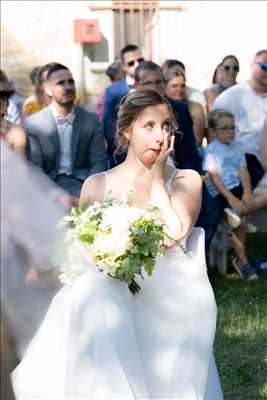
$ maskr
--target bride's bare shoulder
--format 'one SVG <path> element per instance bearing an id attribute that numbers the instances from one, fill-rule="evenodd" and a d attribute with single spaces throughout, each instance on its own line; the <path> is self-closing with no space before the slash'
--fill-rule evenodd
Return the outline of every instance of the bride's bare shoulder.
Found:
<path id="1" fill-rule="evenodd" d="M 89 177 L 84 181 L 81 192 L 80 196 L 79 205 L 80 207 L 85 208 L 90 204 L 91 204 L 96 201 L 98 202 L 102 202 L 104 197 L 106 186 L 106 174 L 105 172 L 101 172 L 93 175 Z"/>
<path id="2" fill-rule="evenodd" d="M 202 186 L 202 181 L 201 177 L 197 171 L 190 169 L 185 169 L 183 170 L 177 170 L 176 174 L 174 176 L 173 180 L 173 184 L 175 187 L 180 186 L 188 188 L 194 188 L 194 190 L 200 190 Z"/>

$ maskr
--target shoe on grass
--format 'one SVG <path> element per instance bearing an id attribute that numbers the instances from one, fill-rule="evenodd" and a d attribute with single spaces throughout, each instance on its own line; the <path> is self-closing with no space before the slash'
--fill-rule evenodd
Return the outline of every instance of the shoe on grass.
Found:
<path id="1" fill-rule="evenodd" d="M 235 209 L 229 208 L 224 208 L 224 213 L 226 217 L 228 223 L 231 227 L 235 229 L 239 227 L 241 223 L 241 219 L 237 212 L 237 211 L 233 210 Z"/>
<path id="2" fill-rule="evenodd" d="M 250 263 L 245 264 L 241 266 L 239 266 L 238 261 L 235 257 L 232 262 L 232 264 L 237 273 L 245 280 L 247 281 L 256 280 L 258 279 L 258 275 L 257 275 L 255 270 L 251 265 Z"/>
<path id="3" fill-rule="evenodd" d="M 248 222 L 247 225 L 247 232 L 249 233 L 253 233 L 257 232 L 258 229 L 257 226 L 256 226 L 253 224 Z"/>

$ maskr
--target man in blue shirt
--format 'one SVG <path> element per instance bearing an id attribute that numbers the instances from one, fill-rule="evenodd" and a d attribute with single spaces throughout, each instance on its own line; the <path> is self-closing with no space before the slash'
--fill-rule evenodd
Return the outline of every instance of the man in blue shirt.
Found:
<path id="1" fill-rule="evenodd" d="M 107 88 L 105 93 L 104 100 L 103 123 L 103 132 L 108 145 L 108 152 L 110 167 L 112 167 L 124 160 L 118 155 L 115 160 L 113 154 L 116 147 L 115 140 L 117 116 L 118 106 L 122 98 L 129 93 L 133 89 L 134 81 L 134 73 L 140 62 L 145 61 L 139 48 L 135 45 L 130 44 L 126 46 L 121 50 L 120 55 L 122 67 L 125 73 L 125 78 L 114 83 Z"/>

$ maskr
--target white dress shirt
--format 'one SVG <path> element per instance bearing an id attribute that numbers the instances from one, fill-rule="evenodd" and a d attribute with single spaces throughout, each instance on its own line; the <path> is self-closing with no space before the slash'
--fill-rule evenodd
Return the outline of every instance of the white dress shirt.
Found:
<path id="1" fill-rule="evenodd" d="M 59 115 L 53 106 L 51 106 L 53 114 L 55 118 L 56 123 L 59 136 L 60 146 L 60 153 L 59 174 L 63 174 L 70 175 L 72 174 L 72 165 L 71 148 L 73 129 L 73 123 L 75 116 L 75 109 L 73 108 L 71 112 L 67 116 L 63 116 Z"/>

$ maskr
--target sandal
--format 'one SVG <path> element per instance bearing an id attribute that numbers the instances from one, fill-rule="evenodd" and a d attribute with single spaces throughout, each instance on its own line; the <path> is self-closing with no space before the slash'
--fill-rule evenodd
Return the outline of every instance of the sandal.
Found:
<path id="1" fill-rule="evenodd" d="M 232 262 L 233 267 L 242 278 L 247 281 L 253 280 L 257 280 L 258 278 L 256 272 L 251 265 L 252 264 L 247 263 L 239 267 L 238 262 L 236 258 L 234 258 Z"/>

